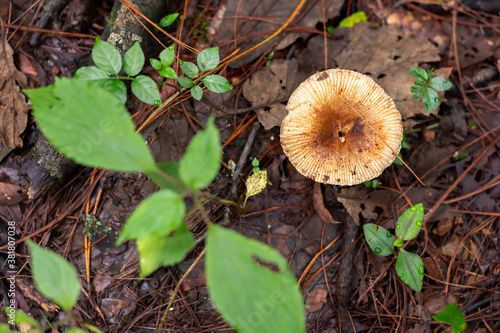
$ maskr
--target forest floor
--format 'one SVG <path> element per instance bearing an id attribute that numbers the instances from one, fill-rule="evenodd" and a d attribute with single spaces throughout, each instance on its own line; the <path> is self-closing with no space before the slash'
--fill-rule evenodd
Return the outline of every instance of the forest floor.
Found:
<path id="1" fill-rule="evenodd" d="M 179 161 L 193 136 L 213 113 L 223 146 L 222 168 L 208 191 L 222 198 L 230 198 L 231 177 L 253 128 L 258 130 L 237 182 L 238 196 L 245 194 L 245 181 L 252 173 L 252 161 L 257 158 L 260 168 L 267 171 L 270 183 L 263 192 L 249 199 L 250 209 L 230 217 L 230 228 L 268 244 L 285 256 L 305 298 L 308 332 L 340 332 L 339 321 L 334 295 L 343 253 L 341 249 L 347 217 L 351 216 L 360 234 L 354 240 L 348 311 L 356 332 L 451 332 L 450 328 L 429 317 L 455 301 L 465 316 L 470 333 L 500 332 L 500 9 L 496 1 L 308 1 L 282 33 L 254 51 L 228 64 L 220 73 L 229 80 L 235 89 L 220 95 L 207 91 L 201 102 L 182 94 L 141 131 L 157 161 Z M 0 220 L 15 221 L 19 240 L 30 238 L 70 260 L 82 277 L 83 293 L 74 311 L 79 317 L 106 332 L 150 332 L 157 326 L 176 284 L 204 248 L 201 241 L 181 264 L 160 269 L 143 279 L 139 279 L 139 260 L 135 244 L 129 243 L 115 248 L 112 241 L 96 241 L 90 253 L 90 278 L 87 282 L 83 229 L 87 213 L 118 232 L 139 203 L 158 189 L 148 176 L 75 167 L 60 181 L 40 191 L 34 191 L 20 174 L 30 172 L 22 167 L 39 138 L 36 124 L 24 102 L 17 101 L 19 89 L 43 87 L 53 83 L 55 77 L 72 77 L 78 68 L 88 65 L 95 38 L 100 37 L 110 19 L 113 3 L 72 0 L 55 10 L 45 25 L 34 19 L 52 2 L 13 1 L 2 3 L 2 46 L 8 43 L 15 53 L 9 59 L 4 47 L 0 64 L 16 70 L 14 87 L 9 77 L 0 77 L 0 128 L 3 137 L 0 146 Z M 378 179 L 378 187 L 363 184 L 349 187 L 318 184 L 298 173 L 284 154 L 280 144 L 280 126 L 289 96 L 302 81 L 317 72 L 330 68 L 351 69 L 371 76 L 392 97 L 402 115 L 406 144 L 400 154 L 409 166 L 391 164 Z M 182 14 L 166 31 L 197 51 L 218 45 L 222 59 L 238 54 L 270 36 L 283 25 L 299 5 L 299 0 L 225 1 L 169 1 L 163 15 L 176 12 Z M 405 248 L 421 256 L 425 267 L 423 289 L 416 294 L 398 278 L 391 259 L 373 254 L 362 236 L 361 225 L 372 222 L 393 230 L 398 217 L 411 206 L 422 202 L 426 213 L 422 232 Z M 170 332 L 209 332 L 232 331 L 209 300 L 202 258 L 182 283 L 163 329 Z M 27 249 L 21 241 L 18 245 L 20 270 L 16 297 L 20 308 L 41 322 L 61 319 L 54 306 L 36 291 L 30 276 Z M 453 87 L 440 95 L 442 103 L 437 110 L 427 113 L 421 100 L 413 99 L 410 90 L 414 80 L 408 70 L 417 65 L 453 82 Z M 130 97 L 127 107 L 139 127 L 157 108 Z M 185 219 L 196 238 L 207 232 L 202 218 L 197 210 Z M 364 11 L 369 22 L 356 24 L 351 28 L 337 28 L 341 20 L 357 11 Z M 212 202 L 206 206 L 213 222 L 224 220 L 225 207 Z M 162 47 L 153 40 L 146 51 L 146 58 L 157 58 Z M 195 61 L 195 54 L 179 46 L 178 60 Z M 158 73 L 148 63 L 142 73 L 158 81 Z M 163 102 L 176 91 L 167 85 L 160 89 Z M 159 31 L 152 33 L 167 46 L 173 42 Z M 7 252 L 3 238 L 0 248 L 3 257 Z M 38 40 L 33 40 L 34 32 L 42 32 Z"/>

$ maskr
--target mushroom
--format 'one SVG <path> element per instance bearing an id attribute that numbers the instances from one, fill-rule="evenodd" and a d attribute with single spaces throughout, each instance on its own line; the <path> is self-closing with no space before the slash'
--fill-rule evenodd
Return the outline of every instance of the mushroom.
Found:
<path id="1" fill-rule="evenodd" d="M 375 81 L 367 76 L 353 71 L 340 69 L 331 69 L 314 74 L 302 83 L 292 94 L 287 105 L 288 114 L 281 124 L 281 142 L 284 152 L 294 166 L 301 174 L 318 182 L 339 185 L 352 185 L 359 184 L 377 177 L 393 162 L 400 150 L 403 132 L 401 116 L 393 101 Z"/>

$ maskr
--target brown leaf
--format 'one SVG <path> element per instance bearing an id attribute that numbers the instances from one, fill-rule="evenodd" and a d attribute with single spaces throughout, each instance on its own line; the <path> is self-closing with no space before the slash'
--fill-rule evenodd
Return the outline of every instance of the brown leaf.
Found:
<path id="1" fill-rule="evenodd" d="M 311 312 L 319 311 L 322 307 L 327 301 L 327 297 L 328 293 L 326 289 L 315 289 L 310 292 L 307 295 L 305 302 L 306 306 L 306 311 Z"/>
<path id="2" fill-rule="evenodd" d="M 26 194 L 22 194 L 22 189 L 20 186 L 12 184 L 1 182 L 0 183 L 0 204 L 5 205 L 11 205 L 16 204 L 23 201 L 27 198 Z"/>
<path id="3" fill-rule="evenodd" d="M 385 190 L 379 190 L 372 192 L 373 196 L 371 198 L 364 188 L 358 187 L 350 187 L 346 188 L 342 188 L 337 198 L 344 206 L 349 214 L 358 226 L 360 222 L 360 213 L 364 219 L 376 219 L 379 215 L 374 211 L 376 207 L 380 207 L 384 208 L 393 201 L 396 196 L 393 192 Z"/>
<path id="4" fill-rule="evenodd" d="M 313 203 L 315 209 L 318 214 L 324 222 L 326 222 L 336 224 L 340 223 L 342 222 L 335 221 L 328 210 L 326 209 L 324 205 L 323 196 L 321 190 L 321 184 L 317 182 L 316 182 L 314 186 Z"/>
<path id="5" fill-rule="evenodd" d="M 300 82 L 296 78 L 297 70 L 297 64 L 296 60 L 287 60 L 280 59 L 272 61 L 270 67 L 265 67 L 256 72 L 243 86 L 243 95 L 253 106 L 260 105 L 265 105 L 269 102 L 269 111 L 263 108 L 257 111 L 259 120 L 266 130 L 276 126 L 280 126 L 283 119 L 287 114 L 286 107 L 278 101 L 285 101 Z"/>
<path id="6" fill-rule="evenodd" d="M 0 136 L 4 145 L 7 149 L 11 150 L 17 147 L 22 147 L 23 143 L 20 134 L 25 130 L 27 122 L 27 113 L 29 109 L 24 96 L 20 91 L 19 85 L 25 86 L 27 82 L 26 76 L 15 68 L 13 57 L 13 50 L 7 42 L 0 44 Z"/>
<path id="7" fill-rule="evenodd" d="M 208 36 L 218 45 L 239 43 L 235 46 L 245 51 L 264 40 L 277 30 L 291 15 L 301 0 L 290 0 L 286 1 L 276 0 L 247 1 L 235 0 L 229 0 L 221 5 L 208 29 Z M 293 23 L 303 28 L 314 29 L 319 21 L 323 21 L 322 8 L 322 1 L 316 1 L 305 5 L 295 18 Z M 275 49 L 282 49 L 291 44 L 299 37 L 306 37 L 310 33 L 298 32 L 282 32 L 281 39 Z M 261 55 L 270 43 L 229 64 L 230 67 L 237 68 L 252 61 Z M 332 0 L 326 6 L 325 15 L 326 19 L 337 16 L 344 2 L 339 0 Z M 271 41 L 276 43 L 276 38 Z"/>
<path id="8" fill-rule="evenodd" d="M 38 76 L 38 73 L 32 63 L 28 56 L 24 53 L 19 53 L 17 59 L 18 57 L 18 65 L 21 71 L 26 74 L 29 75 Z"/>

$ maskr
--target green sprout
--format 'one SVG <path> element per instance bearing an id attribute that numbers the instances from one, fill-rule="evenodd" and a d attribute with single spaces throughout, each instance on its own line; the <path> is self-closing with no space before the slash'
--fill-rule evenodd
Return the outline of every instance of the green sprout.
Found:
<path id="1" fill-rule="evenodd" d="M 436 91 L 444 91 L 449 89 L 453 86 L 451 82 L 441 77 L 432 77 L 434 70 L 433 68 L 427 71 L 422 68 L 418 67 L 411 67 L 409 71 L 411 75 L 417 79 L 414 83 L 415 85 L 411 87 L 410 91 L 413 93 L 413 98 L 416 99 L 422 98 L 426 111 L 430 112 L 437 109 L 440 103 L 440 99 Z"/>

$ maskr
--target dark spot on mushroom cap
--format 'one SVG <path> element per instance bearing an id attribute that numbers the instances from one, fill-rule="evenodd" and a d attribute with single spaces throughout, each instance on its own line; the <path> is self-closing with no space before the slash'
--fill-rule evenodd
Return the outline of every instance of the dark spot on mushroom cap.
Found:
<path id="1" fill-rule="evenodd" d="M 342 180 L 339 178 L 336 180 L 339 182 Z"/>
<path id="2" fill-rule="evenodd" d="M 323 181 L 326 183 L 329 179 L 330 177 L 326 175 L 323 176 Z"/>
<path id="3" fill-rule="evenodd" d="M 316 80 L 317 81 L 321 81 L 326 79 L 329 78 L 328 74 L 325 72 L 321 72 L 320 71 L 319 76 Z"/>
<path id="4" fill-rule="evenodd" d="M 361 148 L 357 151 L 360 153 L 364 152 L 363 151 Z"/>

